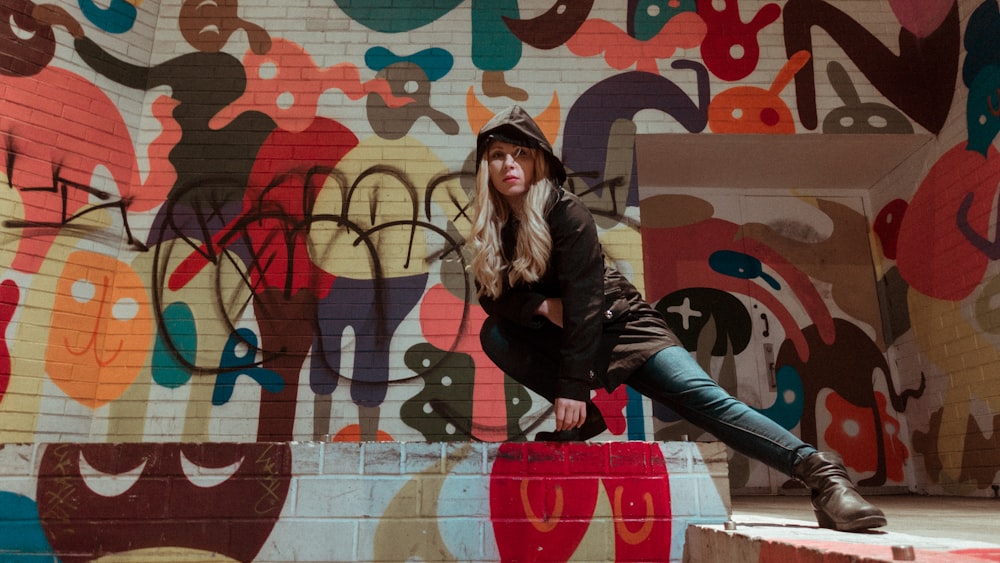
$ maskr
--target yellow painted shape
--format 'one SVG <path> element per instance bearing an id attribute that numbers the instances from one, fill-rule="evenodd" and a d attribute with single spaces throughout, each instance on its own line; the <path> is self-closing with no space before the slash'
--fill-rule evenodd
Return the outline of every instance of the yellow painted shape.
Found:
<path id="1" fill-rule="evenodd" d="M 430 254 L 446 246 L 446 241 L 430 225 L 444 231 L 450 220 L 460 232 L 467 232 L 468 219 L 462 214 L 469 201 L 457 178 L 435 185 L 431 197 L 434 203 L 429 217 L 425 205 L 426 192 L 436 180 L 451 172 L 428 147 L 412 137 L 390 140 L 373 137 L 363 141 L 346 155 L 318 195 L 314 210 L 317 220 L 312 224 L 309 235 L 309 254 L 315 265 L 332 274 L 355 279 L 391 278 L 418 275 L 428 271 Z M 393 163 L 405 163 L 402 169 Z"/>
<path id="2" fill-rule="evenodd" d="M 942 483 L 957 483 L 962 470 L 962 457 L 971 405 L 974 399 L 988 405 L 992 415 L 1000 414 L 1000 379 L 995 374 L 997 348 L 972 325 L 962 312 L 970 309 L 965 303 L 935 299 L 910 288 L 908 295 L 910 321 L 922 355 L 942 372 L 948 374 L 948 386 L 943 395 L 943 415 L 937 439 L 942 465 Z"/>

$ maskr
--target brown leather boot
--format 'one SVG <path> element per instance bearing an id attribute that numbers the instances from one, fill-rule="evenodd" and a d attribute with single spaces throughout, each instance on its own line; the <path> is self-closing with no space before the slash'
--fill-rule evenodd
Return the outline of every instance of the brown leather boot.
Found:
<path id="1" fill-rule="evenodd" d="M 796 465 L 792 475 L 812 490 L 812 503 L 817 520 L 821 527 L 842 531 L 851 532 L 861 531 L 887 525 L 884 513 L 862 497 L 848 475 L 840 456 L 834 453 L 818 452 L 811 455 Z"/>

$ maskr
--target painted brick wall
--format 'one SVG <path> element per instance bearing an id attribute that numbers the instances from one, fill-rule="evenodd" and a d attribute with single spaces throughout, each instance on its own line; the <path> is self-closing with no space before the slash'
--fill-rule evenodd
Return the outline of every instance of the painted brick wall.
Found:
<path id="1" fill-rule="evenodd" d="M 569 185 L 593 209 L 607 254 L 644 289 L 702 364 L 730 391 L 806 438 L 843 454 L 854 476 L 872 487 L 987 497 L 1000 463 L 995 427 L 1000 389 L 993 301 L 996 258 L 991 225 L 997 183 L 997 56 L 991 46 L 998 19 L 995 1 L 821 0 L 621 3 L 608 0 L 548 6 L 477 0 L 426 3 L 229 1 L 215 12 L 181 0 L 107 3 L 56 1 L 43 10 L 26 0 L 0 5 L 0 94 L 2 244 L 0 250 L 0 443 L 238 443 L 302 441 L 497 442 L 526 440 L 552 424 L 549 405 L 503 376 L 480 351 L 477 330 L 483 318 L 464 270 L 472 138 L 492 113 L 517 101 L 538 117 L 572 173 Z M 876 154 L 878 140 L 912 137 L 925 142 L 869 189 L 818 189 L 809 183 L 754 191 L 753 206 L 747 186 L 677 186 L 652 198 L 637 175 L 636 138 L 659 133 L 687 140 L 777 137 L 836 145 L 855 140 Z M 606 441 L 710 438 L 625 387 L 594 396 L 609 423 Z M 785 477 L 731 454 L 730 480 L 738 490 L 778 490 Z M 791 174 L 812 164 L 793 150 L 771 167 Z M 776 383 L 769 387 L 760 342 L 774 343 Z M 694 161 L 676 166 L 695 181 L 719 172 Z M 838 161 L 829 176 L 848 171 L 867 153 Z M 213 23 L 220 35 L 184 32 Z"/>
<path id="2" fill-rule="evenodd" d="M 681 561 L 686 526 L 692 523 L 722 523 L 730 512 L 725 447 L 718 443 L 493 444 L 296 442 L 292 443 L 134 444 L 57 444 L 9 445 L 0 450 L 4 526 L 0 527 L 0 558 L 17 561 L 33 557 L 66 561 L 188 561 L 211 556 L 236 561 L 471 561 Z M 36 496 L 37 507 L 25 499 Z"/>

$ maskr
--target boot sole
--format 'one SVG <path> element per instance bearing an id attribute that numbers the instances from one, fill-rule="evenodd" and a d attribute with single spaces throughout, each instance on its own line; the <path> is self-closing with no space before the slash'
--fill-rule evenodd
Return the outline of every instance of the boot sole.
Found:
<path id="1" fill-rule="evenodd" d="M 863 517 L 846 522 L 835 522 L 822 512 L 816 511 L 815 514 L 817 521 L 821 527 L 844 532 L 857 532 L 885 526 L 887 523 L 886 517 L 879 515 L 875 515 Z"/>

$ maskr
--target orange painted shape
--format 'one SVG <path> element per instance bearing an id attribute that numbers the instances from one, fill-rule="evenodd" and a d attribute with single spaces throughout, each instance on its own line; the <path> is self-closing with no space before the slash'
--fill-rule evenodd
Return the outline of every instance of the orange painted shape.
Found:
<path id="1" fill-rule="evenodd" d="M 559 128 L 561 124 L 561 113 L 558 95 L 554 92 L 549 105 L 537 115 L 534 119 L 550 144 L 555 147 L 558 136 Z M 466 96 L 467 110 L 467 117 L 471 130 L 478 133 L 487 122 L 494 117 L 495 113 L 480 102 L 471 86 Z"/>
<path id="2" fill-rule="evenodd" d="M 280 128 L 287 131 L 300 132 L 307 128 L 316 118 L 319 99 L 327 90 L 340 89 L 348 99 L 358 100 L 370 94 L 380 95 L 390 107 L 399 107 L 411 102 L 411 98 L 395 97 L 387 80 L 378 78 L 362 82 L 359 67 L 350 63 L 344 63 L 324 68 L 318 66 L 310 53 L 301 46 L 287 39 L 273 38 L 271 47 L 266 54 L 259 55 L 250 50 L 244 56 L 243 63 L 247 70 L 247 83 L 245 93 L 237 100 L 216 114 L 208 124 L 212 129 L 221 129 L 245 111 L 259 111 L 272 117 Z"/>
<path id="3" fill-rule="evenodd" d="M 355 443 L 361 441 L 361 428 L 359 424 L 352 424 L 344 427 L 333 436 L 332 442 L 350 442 Z M 378 429 L 375 442 L 390 442 L 395 439 L 388 433 Z"/>
<path id="4" fill-rule="evenodd" d="M 90 408 L 97 408 L 119 397 L 135 380 L 151 348 L 153 322 L 144 282 L 129 265 L 111 257 L 95 253 L 79 251 L 68 256 L 57 284 L 50 322 L 49 337 L 45 353 L 46 373 L 69 397 Z"/>
<path id="5" fill-rule="evenodd" d="M 660 75 L 657 60 L 670 58 L 680 49 L 699 47 L 707 35 L 707 26 L 703 19 L 695 12 L 686 11 L 678 14 L 671 18 L 656 36 L 644 41 L 637 40 L 615 24 L 601 19 L 591 19 L 583 23 L 577 33 L 565 44 L 569 50 L 578 56 L 595 56 L 603 53 L 606 61 L 610 67 L 620 70 L 635 66 L 637 70 Z"/>
<path id="6" fill-rule="evenodd" d="M 769 89 L 747 86 L 737 86 L 720 92 L 710 103 L 708 113 L 710 129 L 715 133 L 742 134 L 756 133 L 773 134 L 795 134 L 795 123 L 790 110 L 780 96 L 781 92 L 808 61 L 811 55 L 806 51 L 799 51 L 792 56 L 781 69 Z"/>

